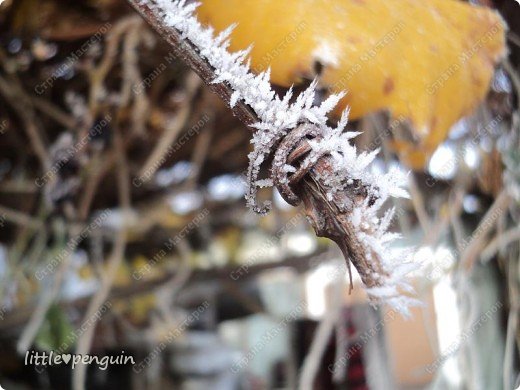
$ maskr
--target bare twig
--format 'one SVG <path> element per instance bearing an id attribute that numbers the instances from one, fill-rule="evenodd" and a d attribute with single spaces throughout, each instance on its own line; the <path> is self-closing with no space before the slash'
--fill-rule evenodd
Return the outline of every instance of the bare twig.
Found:
<path id="1" fill-rule="evenodd" d="M 508 245 L 520 239 L 520 227 L 518 226 L 508 230 L 492 239 L 482 252 L 481 256 L 483 263 L 488 261 L 502 248 L 504 248 Z"/>
<path id="2" fill-rule="evenodd" d="M 416 214 L 422 229 L 424 232 L 428 232 L 430 227 L 430 220 L 428 214 L 424 205 L 424 200 L 420 190 L 419 189 L 413 174 L 409 174 L 409 186 L 411 197 L 412 203 L 414 207 Z"/>
<path id="3" fill-rule="evenodd" d="M 465 195 L 465 191 L 461 188 L 454 191 L 454 200 L 448 199 L 449 219 L 450 217 L 451 224 L 455 239 L 457 249 L 460 253 L 462 249 L 463 235 L 463 229 L 460 215 L 462 207 L 463 199 Z"/>
<path id="4" fill-rule="evenodd" d="M 38 219 L 30 217 L 31 216 L 19 211 L 10 209 L 6 207 L 0 205 L 0 213 L 6 220 L 19 225 L 28 227 L 32 229 L 40 229 L 43 225 L 42 221 Z"/>
<path id="5" fill-rule="evenodd" d="M 513 388 L 513 377 L 514 367 L 515 345 L 517 344 L 519 320 L 520 302 L 519 300 L 520 292 L 518 287 L 519 283 L 519 264 L 520 260 L 517 254 L 513 254 L 509 260 L 507 266 L 508 283 L 510 300 L 510 306 L 507 324 L 503 370 L 503 381 L 504 389 Z"/>
<path id="6" fill-rule="evenodd" d="M 103 305 L 110 293 L 115 276 L 123 260 L 127 240 L 125 227 L 123 224 L 117 233 L 112 253 L 108 261 L 108 268 L 101 281 L 101 286 L 92 299 L 85 315 L 85 320 L 93 323 L 80 337 L 77 344 L 76 353 L 83 355 L 88 353 L 91 346 L 95 328 L 97 321 L 95 314 L 99 309 Z M 119 200 L 122 210 L 125 214 L 130 211 L 130 182 L 127 164 L 120 132 L 116 130 L 115 135 L 115 147 L 118 158 L 118 178 Z M 81 364 L 74 370 L 72 384 L 74 390 L 83 390 L 85 387 L 86 369 L 86 365 Z"/>
<path id="7" fill-rule="evenodd" d="M 148 112 L 150 107 L 150 103 L 146 93 L 134 93 L 136 86 L 142 85 L 142 79 L 139 67 L 139 63 L 138 46 L 146 37 L 142 21 L 141 21 L 130 28 L 124 40 L 123 55 L 123 84 L 121 90 L 121 107 L 125 106 L 133 99 L 133 106 L 131 112 L 132 133 L 141 136 L 145 136 L 145 125 L 148 118 Z"/>
<path id="8" fill-rule="evenodd" d="M 122 228 L 118 233 L 114 244 L 114 248 L 108 260 L 108 268 L 103 276 L 100 287 L 90 302 L 84 317 L 84 323 L 88 323 L 91 325 L 81 335 L 78 340 L 76 350 L 76 354 L 87 355 L 91 347 L 95 329 L 98 319 L 95 315 L 106 300 L 110 292 L 114 278 L 124 257 L 124 251 L 126 244 L 126 232 Z M 80 364 L 73 370 L 72 386 L 74 390 L 81 390 L 85 389 L 86 370 L 86 365 Z"/>
<path id="9" fill-rule="evenodd" d="M 58 123 L 65 127 L 70 129 L 74 128 L 78 124 L 75 118 L 63 111 L 48 100 L 39 97 L 33 96 L 29 96 L 35 108 L 49 117 L 53 119 Z"/>
<path id="10" fill-rule="evenodd" d="M 186 186 L 188 189 L 194 189 L 198 181 L 205 161 L 208 157 L 209 152 L 211 149 L 211 142 L 213 138 L 214 122 L 214 112 L 210 112 L 208 124 L 205 126 L 205 130 L 198 136 L 195 146 L 193 150 L 191 159 L 192 165 L 191 174 L 187 181 Z M 204 102 L 208 100 L 209 92 L 206 92 L 203 97 Z"/>
<path id="11" fill-rule="evenodd" d="M 160 166 L 160 163 L 181 131 L 184 127 L 189 117 L 191 110 L 191 101 L 200 85 L 199 77 L 192 73 L 187 76 L 185 87 L 186 94 L 178 111 L 175 117 L 167 120 L 166 128 L 162 136 L 157 143 L 154 149 L 141 169 L 139 176 L 144 176 L 151 177 Z"/>
<path id="12" fill-rule="evenodd" d="M 191 163 L 192 163 L 192 168 L 190 176 L 186 184 L 186 188 L 195 188 L 199 179 L 205 160 L 206 160 L 213 134 L 212 129 L 207 129 L 201 133 L 201 135 L 197 138 L 197 142 L 193 151 Z"/>
<path id="13" fill-rule="evenodd" d="M 105 78 L 112 67 L 117 58 L 118 48 L 120 42 L 124 34 L 133 27 L 142 23 L 139 19 L 133 16 L 130 16 L 122 19 L 112 28 L 107 36 L 106 41 L 107 45 L 100 63 L 96 68 L 90 70 L 89 75 L 90 80 L 89 101 L 89 108 L 92 115 L 98 115 L 99 98 L 103 93 L 103 86 Z"/>
<path id="14" fill-rule="evenodd" d="M 334 285 L 335 289 L 335 298 L 331 307 L 329 307 L 317 328 L 312 343 L 303 363 L 299 384 L 299 390 L 310 390 L 314 388 L 314 382 L 317 373 L 320 367 L 321 361 L 329 340 L 340 317 L 342 305 L 341 295 L 338 296 L 338 292 L 343 292 L 343 283 L 338 279 Z"/>
<path id="15" fill-rule="evenodd" d="M 309 353 L 307 355 L 304 361 L 299 386 L 299 390 L 310 390 L 314 388 L 313 384 L 317 373 L 319 369 L 322 357 L 335 325 L 339 317 L 340 312 L 339 308 L 335 308 L 332 310 L 328 311 L 320 323 L 316 331 L 316 335 L 312 342 Z"/>
<path id="16" fill-rule="evenodd" d="M 510 202 L 510 197 L 508 194 L 506 189 L 503 189 L 492 205 L 488 210 L 475 230 L 471 240 L 461 255 L 460 264 L 468 269 L 471 268 L 479 257 L 479 252 L 481 249 L 488 232 L 494 227 L 498 217 L 505 213 Z"/>
<path id="17" fill-rule="evenodd" d="M 512 81 L 515 90 L 518 98 L 520 95 L 520 77 L 514 67 L 509 60 L 505 59 L 502 63 L 502 64 L 510 77 Z M 517 109 L 519 109 L 520 111 L 520 99 L 517 99 L 517 105 L 518 103 Z"/>
<path id="18" fill-rule="evenodd" d="M 513 43 L 519 47 L 520 47 L 520 36 L 519 36 L 512 31 L 508 31 L 507 34 L 507 38 Z"/>
<path id="19" fill-rule="evenodd" d="M 0 93 L 16 112 L 24 125 L 23 127 L 28 137 L 32 147 L 37 156 L 40 160 L 43 170 L 46 171 L 50 168 L 51 164 L 50 158 L 47 152 L 47 148 L 41 134 L 41 129 L 38 128 L 38 121 L 34 118 L 35 114 L 31 104 L 29 100 L 23 96 L 18 85 L 10 84 L 7 80 L 0 76 Z"/>
<path id="20" fill-rule="evenodd" d="M 138 51 L 137 51 L 141 36 L 140 31 L 142 28 L 142 21 L 140 21 L 132 24 L 124 39 L 122 56 L 123 60 L 123 78 L 121 92 L 121 106 L 126 106 L 132 98 L 132 89 L 136 83 L 140 81 L 141 79 L 138 66 Z"/>
<path id="21" fill-rule="evenodd" d="M 425 232 L 425 236 L 423 240 L 423 245 L 427 246 L 430 245 L 436 245 L 439 239 L 449 225 L 451 216 L 456 216 L 460 215 L 463 203 L 463 192 L 458 190 L 455 194 L 454 201 L 446 206 L 449 210 L 445 213 L 443 209 L 445 206 L 442 206 L 435 221 L 431 225 L 429 230 Z"/>
<path id="22" fill-rule="evenodd" d="M 81 220 L 86 219 L 88 215 L 98 187 L 103 177 L 115 163 L 116 157 L 112 150 L 107 155 L 103 155 L 99 152 L 96 152 L 93 156 L 90 162 L 89 169 L 87 170 L 84 188 L 78 206 L 78 215 Z"/>
<path id="23" fill-rule="evenodd" d="M 0 188 L 0 192 L 11 193 L 19 193 L 34 194 L 40 190 L 32 180 L 20 179 L 16 178 L 16 179 L 2 181 Z"/>
<path id="24" fill-rule="evenodd" d="M 192 251 L 188 244 L 185 240 L 181 240 L 178 245 L 178 250 L 181 256 L 181 260 L 177 272 L 173 275 L 169 281 L 157 289 L 157 296 L 162 297 L 158 302 L 159 310 L 162 311 L 163 317 L 171 324 L 175 323 L 171 314 L 171 308 L 180 291 L 185 285 L 189 279 L 192 272 L 192 268 L 189 264 L 189 261 Z"/>

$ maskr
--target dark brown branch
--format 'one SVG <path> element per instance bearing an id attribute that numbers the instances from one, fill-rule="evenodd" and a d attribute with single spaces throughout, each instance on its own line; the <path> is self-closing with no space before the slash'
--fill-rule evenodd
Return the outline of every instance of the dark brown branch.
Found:
<path id="1" fill-rule="evenodd" d="M 277 150 L 270 150 L 278 160 L 286 160 L 288 164 L 298 167 L 296 172 L 289 178 L 289 185 L 281 185 L 285 180 L 277 180 L 282 173 L 273 166 L 272 176 L 279 191 L 286 201 L 293 205 L 303 202 L 307 217 L 317 236 L 330 238 L 339 246 L 348 264 L 350 277 L 350 261 L 357 269 L 366 287 L 381 286 L 385 276 L 384 270 L 377 255 L 367 256 L 367 249 L 359 241 L 349 216 L 353 207 L 359 206 L 367 196 L 366 188 L 347 188 L 344 194 L 329 200 L 327 194 L 332 192 L 332 188 L 322 179 L 334 176 L 333 163 L 330 155 L 323 155 L 312 166 L 303 166 L 302 162 L 311 149 L 307 142 L 310 137 L 319 139 L 322 135 L 315 125 L 303 124 L 297 128 L 292 130 L 278 146 Z M 165 25 L 162 16 L 146 5 L 135 0 L 127 0 L 171 46 L 180 59 L 199 75 L 206 84 L 231 108 L 229 103 L 233 91 L 225 83 L 212 83 L 216 78 L 214 70 L 198 53 L 197 49 L 174 28 Z M 234 115 L 249 127 L 258 120 L 257 115 L 244 103 L 239 100 L 232 109 Z M 353 205 L 350 209 L 345 209 L 344 204 Z"/>
<path id="2" fill-rule="evenodd" d="M 177 30 L 164 24 L 160 15 L 155 12 L 145 4 L 140 3 L 136 0 L 128 0 L 129 2 L 167 43 L 171 46 L 177 56 L 196 73 L 197 73 L 207 86 L 223 100 L 233 112 L 235 116 L 241 120 L 245 125 L 249 126 L 258 121 L 256 114 L 246 105 L 242 102 L 238 102 L 232 109 L 229 103 L 233 92 L 230 87 L 223 83 L 212 83 L 216 78 L 213 68 L 199 56 L 197 49 L 188 41 L 182 38 Z"/>

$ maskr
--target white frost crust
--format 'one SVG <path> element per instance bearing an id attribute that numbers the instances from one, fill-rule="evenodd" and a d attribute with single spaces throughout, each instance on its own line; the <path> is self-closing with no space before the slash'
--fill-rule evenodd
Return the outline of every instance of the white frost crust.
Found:
<path id="1" fill-rule="evenodd" d="M 394 209 L 387 211 L 381 219 L 377 214 L 384 202 L 390 197 L 408 197 L 407 192 L 403 188 L 407 177 L 395 169 L 383 175 L 371 173 L 368 168 L 379 151 L 357 153 L 356 147 L 349 142 L 360 133 L 344 132 L 348 118 L 348 109 L 343 114 L 335 128 L 328 127 L 328 114 L 337 104 L 345 93 L 333 94 L 318 106 L 314 105 L 317 80 L 313 81 L 309 87 L 294 99 L 292 88 L 280 99 L 272 89 L 270 82 L 270 70 L 256 75 L 250 71 L 250 62 L 248 58 L 251 48 L 233 53 L 228 52 L 230 34 L 235 26 L 231 26 L 217 35 L 212 28 L 202 26 L 194 14 L 199 3 L 188 3 L 183 0 L 140 0 L 164 18 L 164 23 L 177 30 L 198 49 L 199 53 L 213 68 L 217 77 L 213 83 L 226 83 L 233 91 L 230 103 L 232 107 L 240 101 L 251 107 L 259 118 L 259 122 L 253 125 L 257 130 L 252 139 L 254 150 L 250 154 L 249 178 L 254 178 L 248 184 L 250 189 L 246 197 L 248 206 L 255 209 L 255 194 L 258 187 L 273 186 L 272 180 L 257 180 L 261 165 L 270 153 L 273 146 L 291 130 L 303 123 L 313 123 L 326 135 L 322 141 L 310 141 L 316 157 L 323 150 L 335 160 L 333 176 L 326 179 L 333 192 L 341 191 L 340 180 L 360 180 L 377 200 L 372 206 L 367 202 L 353 210 L 352 219 L 359 241 L 364 245 L 368 259 L 378 256 L 386 272 L 390 275 L 381 287 L 367 289 L 368 294 L 377 301 L 383 301 L 405 316 L 409 315 L 409 307 L 418 303 L 415 299 L 402 295 L 400 291 L 414 291 L 405 280 L 405 276 L 417 266 L 411 262 L 410 254 L 389 250 L 389 244 L 400 236 L 387 231 L 394 213 Z M 283 165 L 286 172 L 294 172 L 294 167 Z"/>

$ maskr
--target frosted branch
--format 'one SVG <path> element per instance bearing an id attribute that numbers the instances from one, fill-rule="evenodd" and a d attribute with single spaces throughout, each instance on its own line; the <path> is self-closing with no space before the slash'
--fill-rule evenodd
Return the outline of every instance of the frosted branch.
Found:
<path id="1" fill-rule="evenodd" d="M 221 97 L 244 123 L 255 130 L 252 140 L 253 150 L 249 156 L 247 205 L 261 215 L 269 211 L 270 201 L 258 206 L 256 202 L 257 188 L 275 185 L 286 200 L 293 205 L 303 202 L 309 220 L 317 234 L 334 240 L 340 247 L 349 265 L 353 263 L 367 288 L 370 297 L 375 301 L 385 301 L 406 315 L 412 299 L 400 293 L 412 290 L 403 278 L 413 267 L 409 255 L 389 251 L 389 244 L 399 236 L 387 231 L 393 216 L 392 210 L 379 217 L 381 207 L 389 197 L 408 196 L 403 187 L 406 177 L 396 169 L 385 174 L 372 174 L 369 168 L 378 151 L 359 153 L 351 141 L 358 133 L 344 132 L 349 117 L 346 110 L 334 128 L 329 126 L 327 115 L 337 104 L 344 94 L 331 95 L 317 107 L 314 103 L 317 79 L 299 96 L 293 96 L 292 88 L 281 98 L 271 88 L 269 71 L 255 75 L 249 70 L 249 49 L 233 53 L 228 52 L 230 34 L 234 25 L 217 35 L 212 28 L 202 26 L 193 14 L 198 4 L 182 1 L 159 0 L 128 0 L 172 46 L 183 60 Z M 259 180 L 260 169 L 269 156 L 274 156 L 271 168 L 271 179 Z"/>

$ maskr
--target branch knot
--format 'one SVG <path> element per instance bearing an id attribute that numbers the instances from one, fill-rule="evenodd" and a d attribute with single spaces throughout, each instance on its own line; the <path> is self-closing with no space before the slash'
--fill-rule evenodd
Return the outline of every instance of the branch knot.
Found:
<path id="1" fill-rule="evenodd" d="M 309 172 L 314 166 L 323 153 L 317 155 L 312 152 L 312 147 L 308 141 L 322 138 L 321 130 L 316 125 L 306 124 L 302 124 L 291 131 L 283 138 L 276 149 L 272 163 L 271 170 L 271 175 L 274 184 L 277 188 L 285 201 L 293 206 L 297 206 L 301 201 L 300 197 L 295 189 L 299 183 Z M 295 162 L 299 166 L 294 166 Z"/>

